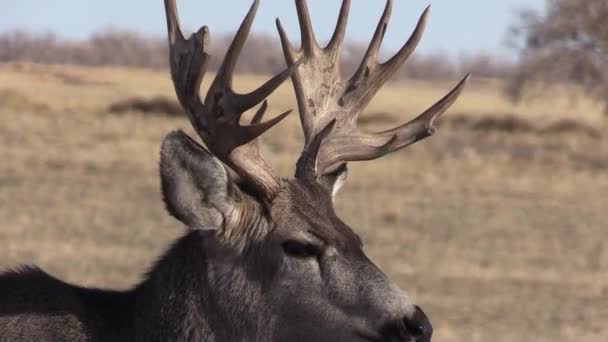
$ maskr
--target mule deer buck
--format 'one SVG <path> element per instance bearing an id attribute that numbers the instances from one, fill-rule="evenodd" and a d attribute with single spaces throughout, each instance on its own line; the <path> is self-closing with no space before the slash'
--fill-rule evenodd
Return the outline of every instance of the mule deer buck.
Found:
<path id="1" fill-rule="evenodd" d="M 122 292 L 77 287 L 56 279 L 36 268 L 26 268 L 5 273 L 0 278 L 0 341 L 431 341 L 432 327 L 424 312 L 417 306 L 366 257 L 359 237 L 335 215 L 333 204 L 335 195 L 345 179 L 348 162 L 376 159 L 421 140 L 434 132 L 433 123 L 458 97 L 468 77 L 446 96 L 412 121 L 393 129 L 377 133 L 367 133 L 357 129 L 357 118 L 381 86 L 405 62 L 421 38 L 427 19 L 428 10 L 424 12 L 413 34 L 400 51 L 385 63 L 378 63 L 378 54 L 393 2 L 389 0 L 361 65 L 351 79 L 341 79 L 339 61 L 351 0 L 343 0 L 335 33 L 326 47 L 318 47 L 305 0 L 296 0 L 302 43 L 300 51 L 293 48 L 278 20 L 277 24 L 288 68 L 251 93 L 238 95 L 232 88 L 235 66 L 251 27 L 260 1 L 255 0 L 239 29 L 204 100 L 198 95 L 208 59 L 209 33 L 205 26 L 185 40 L 180 28 L 175 0 L 165 0 L 172 78 L 179 101 L 189 114 L 190 121 L 206 148 L 180 131 L 170 133 L 162 144 L 160 170 L 163 196 L 169 213 L 190 228 L 154 266 L 142 282 L 131 290 Z M 288 112 L 263 122 L 267 105 L 266 98 L 289 77 L 293 81 L 306 144 L 296 166 L 295 177 L 289 180 L 276 177 L 258 150 L 257 138 L 286 117 Z M 251 124 L 241 125 L 240 120 L 244 112 L 259 105 Z"/>

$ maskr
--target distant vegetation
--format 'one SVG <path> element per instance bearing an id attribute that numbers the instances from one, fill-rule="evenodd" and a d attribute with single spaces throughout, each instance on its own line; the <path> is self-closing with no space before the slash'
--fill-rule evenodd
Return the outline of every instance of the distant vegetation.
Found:
<path id="1" fill-rule="evenodd" d="M 22 31 L 7 32 L 0 35 L 0 62 L 28 61 L 38 63 L 67 64 L 93 66 L 133 66 L 149 68 L 167 68 L 167 44 L 164 37 L 149 37 L 129 30 L 112 29 L 95 33 L 85 40 L 74 41 L 64 39 L 52 33 L 34 33 Z M 455 60 L 443 53 L 433 53 L 425 55 L 417 54 L 411 57 L 407 65 L 395 76 L 399 78 L 438 79 L 454 78 L 466 72 L 472 72 L 478 77 L 504 77 L 514 71 L 514 66 L 505 60 L 486 54 L 462 55 Z M 251 34 L 243 56 L 254 56 L 254 58 L 240 58 L 239 71 L 256 74 L 267 74 L 279 72 L 285 64 L 277 38 L 263 34 Z M 363 44 L 352 42 L 345 46 L 343 56 L 344 73 L 353 72 L 359 64 L 365 48 Z M 211 49 L 212 59 L 210 65 L 210 70 L 217 70 L 219 62 L 232 38 L 232 34 L 219 34 L 212 38 Z"/>

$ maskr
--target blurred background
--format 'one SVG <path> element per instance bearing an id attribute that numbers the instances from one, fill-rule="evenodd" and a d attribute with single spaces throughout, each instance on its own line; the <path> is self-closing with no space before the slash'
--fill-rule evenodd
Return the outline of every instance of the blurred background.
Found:
<path id="1" fill-rule="evenodd" d="M 607 0 L 534 0 L 466 1 L 434 0 L 427 32 L 417 52 L 377 96 L 359 122 L 366 131 L 387 128 L 409 120 L 439 99 L 468 71 L 474 76 L 458 102 L 441 120 L 437 135 L 380 161 L 352 164 L 348 183 L 338 198 L 338 212 L 364 239 L 368 255 L 424 307 L 434 323 L 437 341 L 608 341 L 608 24 Z M 130 288 L 173 240 L 183 233 L 183 228 L 164 211 L 159 191 L 158 154 L 163 135 L 179 127 L 191 132 L 188 121 L 176 101 L 167 67 L 166 26 L 162 1 L 24 1 L 3 3 L 0 33 L 0 269 L 31 262 L 64 279 L 84 286 Z M 300 36 L 293 1 L 264 0 L 239 66 L 238 91 L 252 90 L 285 65 L 274 27 L 274 18 L 280 16 L 294 42 Z M 207 85 L 250 1 L 178 0 L 184 29 L 193 30 L 204 24 L 211 28 L 212 60 Z M 384 6 L 384 0 L 354 0 L 343 59 L 345 76 L 357 67 Z M 263 153 L 284 176 L 290 176 L 303 143 L 296 114 L 262 138 Z M 429 0 L 396 0 L 382 55 L 388 58 L 405 42 Z M 318 40 L 328 41 L 336 21 L 340 1 L 309 0 Z M 291 85 L 287 83 L 269 99 L 273 113 L 296 107 Z"/>

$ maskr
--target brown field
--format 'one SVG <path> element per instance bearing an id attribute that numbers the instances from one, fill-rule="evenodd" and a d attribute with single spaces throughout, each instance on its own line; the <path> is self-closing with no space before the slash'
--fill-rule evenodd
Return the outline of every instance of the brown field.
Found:
<path id="1" fill-rule="evenodd" d="M 436 327 L 435 341 L 608 341 L 608 125 L 597 105 L 570 89 L 556 87 L 546 96 L 515 107 L 500 96 L 500 81 L 473 80 L 456 107 L 447 114 L 438 135 L 381 161 L 352 165 L 349 184 L 339 197 L 339 213 L 363 236 L 369 256 L 425 307 Z M 105 68 L 93 69 L 22 64 L 0 65 L 0 269 L 30 262 L 61 278 L 81 285 L 126 288 L 134 284 L 169 243 L 183 232 L 183 228 L 164 212 L 159 192 L 158 153 L 163 135 L 176 128 L 189 129 L 187 119 L 142 112 L 109 113 L 109 105 L 131 98 L 174 97 L 167 72 Z M 450 88 L 450 83 L 417 81 L 391 84 L 374 101 L 363 120 L 367 129 L 387 126 L 413 117 Z M 284 176 L 290 175 L 301 144 L 296 114 L 262 140 L 266 156 Z M 294 107 L 291 85 L 285 86 L 270 101 L 273 113 Z M 252 89 L 263 78 L 243 75 L 238 89 Z"/>

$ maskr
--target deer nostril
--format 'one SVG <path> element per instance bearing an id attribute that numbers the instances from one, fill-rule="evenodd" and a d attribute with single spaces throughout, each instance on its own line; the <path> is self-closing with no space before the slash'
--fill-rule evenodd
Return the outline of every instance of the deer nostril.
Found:
<path id="1" fill-rule="evenodd" d="M 425 342 L 430 341 L 432 336 L 433 330 L 432 326 L 428 318 L 424 312 L 419 306 L 415 306 L 415 310 L 413 316 L 410 318 L 404 318 L 403 322 L 409 334 L 418 341 Z"/>

